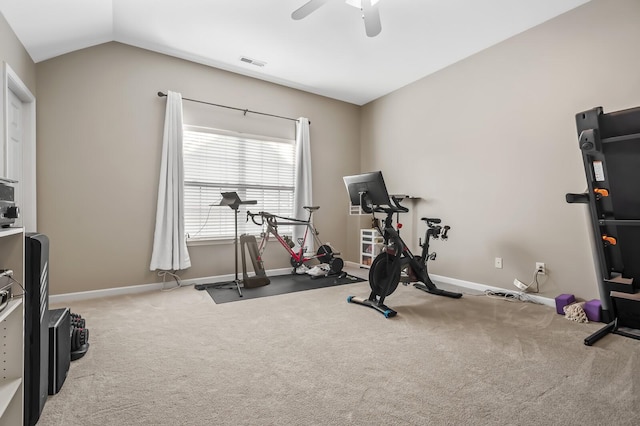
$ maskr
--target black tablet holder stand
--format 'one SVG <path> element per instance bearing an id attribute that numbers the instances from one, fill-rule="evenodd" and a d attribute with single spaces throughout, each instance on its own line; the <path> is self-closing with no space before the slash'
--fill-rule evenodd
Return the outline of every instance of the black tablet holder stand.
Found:
<path id="1" fill-rule="evenodd" d="M 240 297 L 243 296 L 241 288 L 243 281 L 239 279 L 238 262 L 238 214 L 240 205 L 244 205 L 257 204 L 257 200 L 248 200 L 242 201 L 236 192 L 225 192 L 221 193 L 222 197 L 223 197 L 218 206 L 229 206 L 235 213 L 234 253 L 235 275 L 234 280 L 214 283 L 198 284 L 194 286 L 196 290 L 204 290 L 208 288 L 219 288 L 230 285 L 236 288 Z"/>

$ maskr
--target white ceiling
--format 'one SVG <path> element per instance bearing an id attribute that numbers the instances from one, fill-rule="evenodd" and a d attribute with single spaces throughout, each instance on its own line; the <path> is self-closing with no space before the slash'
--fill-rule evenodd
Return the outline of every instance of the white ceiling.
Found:
<path id="1" fill-rule="evenodd" d="M 381 0 L 378 4 L 383 30 L 375 39 L 366 36 L 360 10 L 346 4 L 344 0 L 331 0 L 303 20 L 293 21 L 289 15 L 308 0 L 0 0 L 0 10 L 36 63 L 69 52 L 105 42 L 116 41 L 269 81 L 359 105 L 364 104 L 589 1 L 585 0 Z M 267 63 L 263 68 L 239 61 L 242 56 Z"/>

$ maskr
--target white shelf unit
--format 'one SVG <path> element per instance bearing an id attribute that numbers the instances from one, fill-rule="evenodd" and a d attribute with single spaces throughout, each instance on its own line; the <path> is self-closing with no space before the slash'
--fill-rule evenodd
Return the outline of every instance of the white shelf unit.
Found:
<path id="1" fill-rule="evenodd" d="M 366 214 L 362 210 L 360 205 L 350 205 L 349 212 L 350 215 L 362 215 Z"/>
<path id="2" fill-rule="evenodd" d="M 361 229 L 360 236 L 360 266 L 369 268 L 373 260 L 381 251 L 383 247 L 383 238 L 376 229 Z"/>
<path id="3" fill-rule="evenodd" d="M 15 282 L 24 283 L 24 232 L 22 228 L 0 229 L 0 269 L 12 269 L 14 282 L 12 288 L 13 297 L 0 313 L 0 344 L 3 348 L 0 352 L 0 364 L 3 368 L 0 372 L 0 425 L 23 425 L 23 393 L 24 351 L 24 308 L 22 296 L 23 289 Z"/>

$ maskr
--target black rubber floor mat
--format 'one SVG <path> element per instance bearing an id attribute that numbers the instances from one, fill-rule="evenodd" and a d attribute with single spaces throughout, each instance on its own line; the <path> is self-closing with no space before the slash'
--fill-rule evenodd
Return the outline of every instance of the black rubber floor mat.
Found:
<path id="1" fill-rule="evenodd" d="M 271 283 L 264 286 L 253 288 L 241 288 L 243 296 L 240 297 L 235 285 L 226 285 L 220 288 L 212 287 L 205 289 L 209 294 L 216 304 L 272 296 L 301 291 L 361 282 L 366 280 L 351 275 L 347 275 L 341 278 L 337 276 L 314 278 L 307 274 L 296 275 L 292 274 L 287 275 L 275 276 L 269 277 Z"/>

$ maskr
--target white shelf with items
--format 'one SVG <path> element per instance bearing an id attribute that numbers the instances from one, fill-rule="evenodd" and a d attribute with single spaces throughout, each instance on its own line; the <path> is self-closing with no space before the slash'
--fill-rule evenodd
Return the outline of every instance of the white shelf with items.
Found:
<path id="1" fill-rule="evenodd" d="M 373 261 L 373 260 L 381 251 L 383 247 L 383 238 L 376 229 L 361 229 L 360 236 L 360 265 L 364 267 L 369 267 Z"/>
<path id="2" fill-rule="evenodd" d="M 13 271 L 12 297 L 0 313 L 0 345 L 4 348 L 0 352 L 0 363 L 3 367 L 0 373 L 0 425 L 22 425 L 23 421 L 24 326 L 24 309 L 22 297 L 22 290 L 16 282 L 23 283 L 24 273 L 24 230 L 20 228 L 2 228 L 0 232 L 0 269 L 9 269 Z M 7 276 L 0 284 L 4 285 L 10 281 Z"/>

